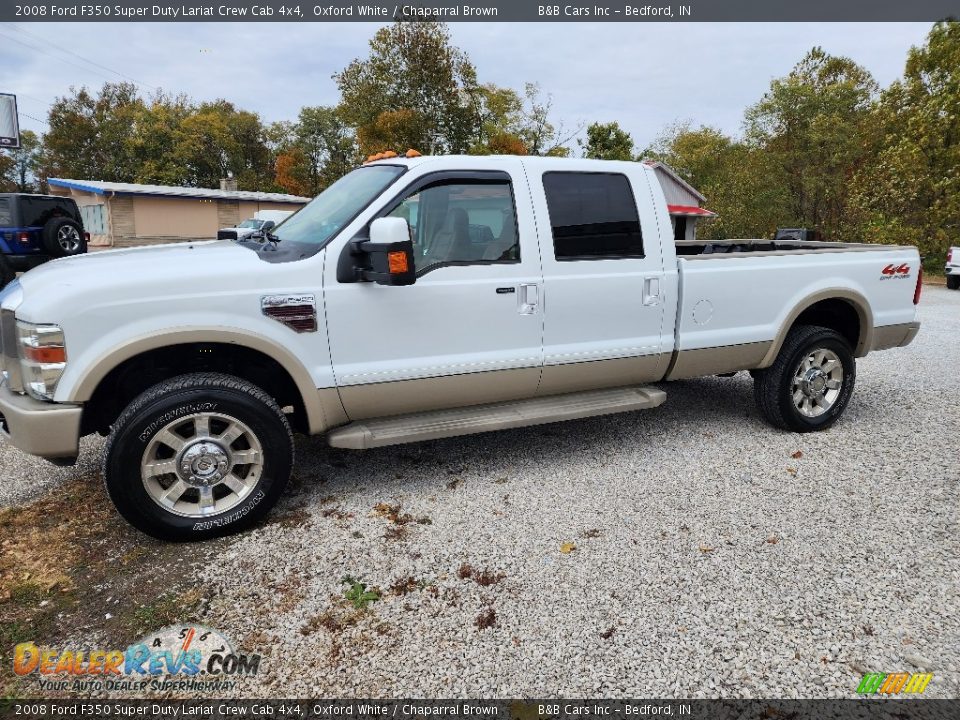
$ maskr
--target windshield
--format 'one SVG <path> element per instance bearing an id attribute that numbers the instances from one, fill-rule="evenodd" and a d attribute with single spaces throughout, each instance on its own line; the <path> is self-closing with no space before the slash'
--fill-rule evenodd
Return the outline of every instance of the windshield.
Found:
<path id="1" fill-rule="evenodd" d="M 249 219 L 242 222 L 238 227 L 243 228 L 248 228 L 259 229 L 262 221 L 254 219 Z"/>
<path id="2" fill-rule="evenodd" d="M 274 234 L 279 241 L 307 244 L 319 247 L 323 245 L 351 221 L 388 186 L 406 170 L 402 165 L 372 165 L 357 169 L 336 181 L 307 205 L 276 228 Z"/>

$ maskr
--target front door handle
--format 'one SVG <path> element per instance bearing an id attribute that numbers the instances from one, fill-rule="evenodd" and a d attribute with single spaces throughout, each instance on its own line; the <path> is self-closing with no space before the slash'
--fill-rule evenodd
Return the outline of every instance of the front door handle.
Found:
<path id="1" fill-rule="evenodd" d="M 657 277 L 644 278 L 643 303 L 646 306 L 650 306 L 658 304 L 660 300 L 660 278 Z"/>
<path id="2" fill-rule="evenodd" d="M 536 312 L 538 304 L 538 284 L 534 283 L 520 284 L 520 290 L 518 312 L 525 315 L 533 314 Z"/>

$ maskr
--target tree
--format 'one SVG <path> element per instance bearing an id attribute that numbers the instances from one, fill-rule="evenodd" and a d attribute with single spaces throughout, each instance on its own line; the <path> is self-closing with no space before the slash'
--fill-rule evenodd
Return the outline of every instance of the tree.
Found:
<path id="1" fill-rule="evenodd" d="M 302 108 L 294 131 L 297 147 L 301 152 L 307 164 L 307 172 L 309 195 L 315 195 L 356 166 L 360 158 L 354 134 L 344 122 L 338 110 L 332 107 L 319 106 Z"/>
<path id="2" fill-rule="evenodd" d="M 894 83 L 883 94 L 873 115 L 880 147 L 874 160 L 860 170 L 853 183 L 852 213 L 864 238 L 869 241 L 918 245 L 929 267 L 941 270 L 947 247 L 960 244 L 960 21 L 935 23 L 923 47 L 912 48 L 908 56 L 903 79 Z"/>
<path id="3" fill-rule="evenodd" d="M 466 54 L 452 45 L 446 24 L 434 22 L 401 22 L 379 29 L 370 42 L 370 53 L 367 59 L 355 59 L 343 70 L 333 76 L 341 92 L 340 113 L 345 122 L 357 128 L 357 137 L 363 153 L 414 148 L 426 153 L 448 153 L 465 152 L 477 134 L 476 98 L 478 91 L 475 69 Z"/>
<path id="4" fill-rule="evenodd" d="M 820 228 L 827 236 L 841 238 L 849 231 L 847 207 L 850 181 L 871 157 L 870 138 L 871 107 L 878 86 L 868 72 L 848 58 L 832 56 L 816 46 L 798 63 L 787 77 L 774 80 L 770 89 L 758 103 L 747 110 L 745 126 L 747 141 L 752 147 L 763 150 L 772 160 L 777 182 L 784 182 L 789 191 L 791 224 Z"/>
<path id="5" fill-rule="evenodd" d="M 481 85 L 476 97 L 476 105 L 478 134 L 469 152 L 477 155 L 500 154 L 527 155 L 528 151 L 521 135 L 524 119 L 524 109 L 523 98 L 513 89 L 500 87 L 493 84 Z"/>
<path id="6" fill-rule="evenodd" d="M 604 124 L 594 122 L 587 127 L 587 139 L 578 141 L 586 158 L 613 160 L 633 160 L 634 144 L 630 134 L 623 130 L 616 121 Z"/>
<path id="7" fill-rule="evenodd" d="M 29 130 L 23 130 L 20 135 L 21 147 L 17 149 L 8 151 L 9 155 L 5 156 L 10 159 L 5 170 L 0 165 L 0 175 L 3 179 L 3 183 L 10 191 L 19 192 L 36 192 L 41 190 L 46 178 L 42 176 L 43 168 L 43 147 L 42 140 L 33 132 Z"/>
<path id="8" fill-rule="evenodd" d="M 134 182 L 167 185 L 181 185 L 188 183 L 188 173 L 183 164 L 179 162 L 176 147 L 183 123 L 195 110 L 187 96 L 182 94 L 173 96 L 158 91 L 142 108 L 137 115 L 130 144 L 132 156 L 136 162 Z"/>
<path id="9" fill-rule="evenodd" d="M 130 182 L 135 180 L 140 163 L 132 152 L 132 140 L 137 119 L 145 107 L 133 83 L 106 83 L 95 97 L 85 87 L 78 90 L 71 88 L 70 95 L 56 99 L 48 114 L 49 130 L 44 139 L 47 153 L 47 175 L 74 178 L 95 178 L 99 180 Z"/>
<path id="10" fill-rule="evenodd" d="M 551 94 L 544 96 L 538 83 L 526 83 L 525 88 L 522 118 L 518 133 L 531 155 L 567 157 L 570 151 L 566 146 L 582 129 L 582 124 L 570 131 L 563 124 L 555 125 L 551 118 L 553 107 L 553 99 Z"/>

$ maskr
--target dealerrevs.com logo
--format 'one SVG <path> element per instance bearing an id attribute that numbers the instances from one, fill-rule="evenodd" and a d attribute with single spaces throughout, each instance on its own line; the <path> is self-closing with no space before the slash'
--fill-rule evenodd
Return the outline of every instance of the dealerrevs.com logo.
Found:
<path id="1" fill-rule="evenodd" d="M 17 644 L 14 650 L 14 672 L 19 676 L 37 675 L 40 691 L 92 692 L 97 691 L 158 691 L 185 690 L 212 693 L 234 691 L 237 685 L 236 677 L 255 675 L 260 671 L 261 654 L 238 654 L 226 637 L 217 631 L 198 625 L 171 625 L 144 637 L 124 650 L 84 650 L 68 648 L 59 649 L 38 646 L 32 642 Z"/>

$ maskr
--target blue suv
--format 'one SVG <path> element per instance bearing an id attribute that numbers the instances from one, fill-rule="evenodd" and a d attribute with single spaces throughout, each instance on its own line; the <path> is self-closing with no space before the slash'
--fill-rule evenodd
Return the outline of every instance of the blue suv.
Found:
<path id="1" fill-rule="evenodd" d="M 0 288 L 14 279 L 17 272 L 24 272 L 51 259 L 86 253 L 88 236 L 84 231 L 82 219 L 76 202 L 69 198 L 46 195 L 14 193 L 0 193 Z"/>

